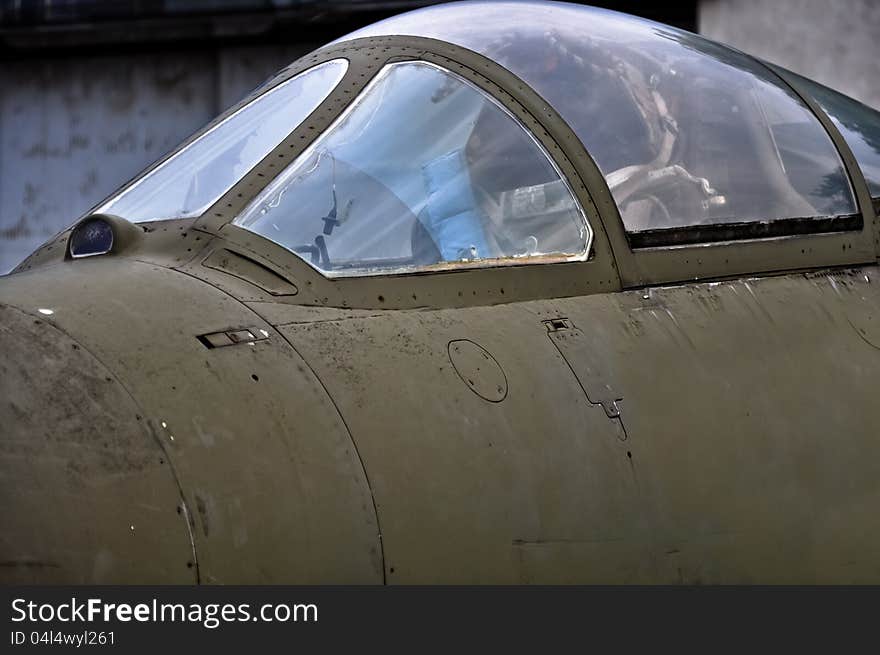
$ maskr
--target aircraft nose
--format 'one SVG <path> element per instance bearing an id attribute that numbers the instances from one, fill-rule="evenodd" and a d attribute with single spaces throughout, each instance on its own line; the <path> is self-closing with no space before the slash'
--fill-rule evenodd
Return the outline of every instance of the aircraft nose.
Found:
<path id="1" fill-rule="evenodd" d="M 189 525 L 179 512 L 181 497 L 172 470 L 137 405 L 116 376 L 73 338 L 52 324 L 51 309 L 28 312 L 0 304 L 0 502 L 0 584 L 37 583 L 194 582 Z"/>

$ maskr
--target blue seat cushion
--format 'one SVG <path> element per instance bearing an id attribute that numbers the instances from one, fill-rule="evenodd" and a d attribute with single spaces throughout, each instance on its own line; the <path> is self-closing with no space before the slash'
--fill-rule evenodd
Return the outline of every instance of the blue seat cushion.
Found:
<path id="1" fill-rule="evenodd" d="M 483 227 L 483 223 L 473 190 L 465 156 L 463 150 L 456 150 L 426 163 L 422 167 L 428 197 L 425 211 L 420 213 L 419 218 L 439 249 L 444 261 L 455 261 L 463 259 L 485 258 L 490 256 Z"/>

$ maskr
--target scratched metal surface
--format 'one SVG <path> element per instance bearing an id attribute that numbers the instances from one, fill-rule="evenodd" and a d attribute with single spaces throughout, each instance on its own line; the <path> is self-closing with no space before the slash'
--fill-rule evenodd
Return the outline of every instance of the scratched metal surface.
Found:
<path id="1" fill-rule="evenodd" d="M 194 579 L 202 583 L 263 583 L 296 582 L 379 583 L 383 581 L 380 537 L 369 487 L 358 455 L 332 400 L 297 352 L 255 313 L 219 289 L 166 268 L 112 257 L 46 267 L 4 278 L 0 287 L 0 310 L 35 325 L 23 334 L 18 322 L 0 322 L 0 424 L 13 427 L 1 432 L 0 495 L 19 509 L 0 516 L 0 533 L 19 536 L 0 538 L 0 576 L 6 582 L 29 580 L 28 561 L 49 562 L 55 566 L 41 570 L 44 580 L 97 583 Z M 240 328 L 264 329 L 270 336 L 252 345 L 207 349 L 195 335 Z M 180 511 L 190 517 L 192 550 L 183 540 Z M 95 507 L 94 525 L 84 533 L 82 508 Z M 76 533 L 75 549 L 62 536 L 48 541 L 38 535 Z M 167 492 L 163 501 L 157 488 L 147 493 L 149 481 L 164 482 Z M 29 334 L 57 334 L 49 346 Z M 89 352 L 95 363 L 84 367 L 82 352 Z M 174 494 L 169 466 L 179 487 Z M 67 342 L 75 340 L 81 349 L 75 352 Z"/>
<path id="2" fill-rule="evenodd" d="M 874 554 L 879 538 L 880 419 L 875 400 L 880 377 L 880 276 L 873 266 L 843 272 L 747 279 L 453 311 L 416 311 L 295 321 L 278 328 L 304 355 L 343 412 L 369 472 L 381 522 L 389 582 L 637 582 L 641 583 L 860 582 L 880 580 L 880 562 Z M 448 342 L 468 338 L 489 351 L 505 372 L 510 390 L 504 402 L 486 402 L 458 377 L 447 355 Z M 547 319 L 566 318 L 571 327 L 548 334 Z M 618 415 L 602 406 L 609 399 L 617 400 Z"/>
<path id="3" fill-rule="evenodd" d="M 17 511 L 4 511 L 0 517 L 0 576 L 5 583 L 31 584 L 50 581 L 72 584 L 95 582 L 158 582 L 191 584 L 197 581 L 193 560 L 190 526 L 180 509 L 182 499 L 170 462 L 149 428 L 144 413 L 119 378 L 75 340 L 56 328 L 44 314 L 31 315 L 8 306 L 0 306 L 0 395 L 3 399 L 0 455 L 4 463 L 0 479 L 0 496 Z M 53 401 L 48 403 L 35 389 L 45 389 Z M 130 556 L 139 551 L 143 558 Z"/>

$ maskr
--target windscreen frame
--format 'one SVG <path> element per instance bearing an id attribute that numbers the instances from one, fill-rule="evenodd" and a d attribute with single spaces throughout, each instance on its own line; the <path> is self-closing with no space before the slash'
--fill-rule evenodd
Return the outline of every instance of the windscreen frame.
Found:
<path id="1" fill-rule="evenodd" d="M 349 68 L 341 83 L 310 116 L 273 151 L 193 224 L 194 229 L 223 238 L 227 247 L 256 260 L 319 295 L 322 303 L 329 306 L 398 308 L 423 306 L 428 297 L 432 306 L 460 306 L 579 295 L 620 290 L 620 280 L 599 212 L 580 171 L 588 158 L 581 145 L 551 107 L 520 80 L 495 63 L 478 54 L 446 42 L 416 37 L 373 37 L 327 46 L 291 64 L 278 74 L 281 79 L 324 61 L 341 57 L 349 60 Z M 436 271 L 416 271 L 364 277 L 327 278 L 291 251 L 232 223 L 238 215 L 279 173 L 323 132 L 387 63 L 418 61 L 434 64 L 468 80 L 509 111 L 542 146 L 571 189 L 592 230 L 593 240 L 587 259 L 581 261 L 527 262 L 507 265 Z"/>
<path id="2" fill-rule="evenodd" d="M 575 219 L 583 238 L 583 247 L 576 252 L 544 253 L 517 256 L 506 254 L 491 258 L 459 261 L 455 260 L 442 260 L 434 264 L 379 268 L 325 269 L 312 262 L 310 263 L 327 278 L 362 277 L 438 272 L 448 270 L 529 265 L 538 263 L 547 264 L 584 261 L 588 258 L 593 239 L 593 228 L 570 185 L 554 159 L 532 132 L 524 125 L 500 102 L 467 79 L 434 62 L 421 60 L 387 62 L 374 76 L 370 82 L 336 118 L 333 123 L 314 140 L 288 167 L 296 166 L 302 158 L 311 154 L 324 137 L 340 127 L 347 120 L 379 83 L 392 76 L 396 67 L 415 65 L 439 72 L 445 79 L 475 93 L 485 107 L 492 107 L 511 122 L 504 125 L 513 126 L 534 148 L 534 153 L 544 161 L 564 188 L 572 202 L 576 215 Z M 273 240 L 271 236 L 244 224 L 243 219 L 253 217 L 248 214 L 256 209 L 255 203 L 265 198 L 262 190 L 235 219 L 234 224 Z M 285 168 L 275 180 L 282 180 L 289 174 Z M 266 185 L 266 190 L 272 189 L 276 181 Z M 286 193 L 297 193 L 295 187 Z M 279 245 L 288 246 L 276 240 Z"/>

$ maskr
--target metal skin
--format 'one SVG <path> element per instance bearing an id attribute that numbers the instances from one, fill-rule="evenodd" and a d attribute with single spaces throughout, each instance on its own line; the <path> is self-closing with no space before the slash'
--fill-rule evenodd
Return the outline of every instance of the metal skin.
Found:
<path id="1" fill-rule="evenodd" d="M 529 87 L 488 59 L 429 38 L 389 37 L 359 40 L 323 49 L 293 64 L 276 82 L 325 60 L 345 56 L 351 63 L 343 82 L 307 120 L 200 218 L 144 223 L 108 255 L 73 261 L 65 253 L 70 229 L 44 245 L 0 284 L 0 498 L 0 583 L 880 583 L 880 415 L 875 400 L 880 379 L 880 291 L 876 218 L 862 174 L 832 123 L 811 103 L 843 156 L 862 212 L 862 230 L 633 252 L 603 177 L 566 124 Z M 230 224 L 242 207 L 319 134 L 387 61 L 427 60 L 449 68 L 491 93 L 534 132 L 569 180 L 595 232 L 589 261 L 329 280 L 286 249 Z"/>

